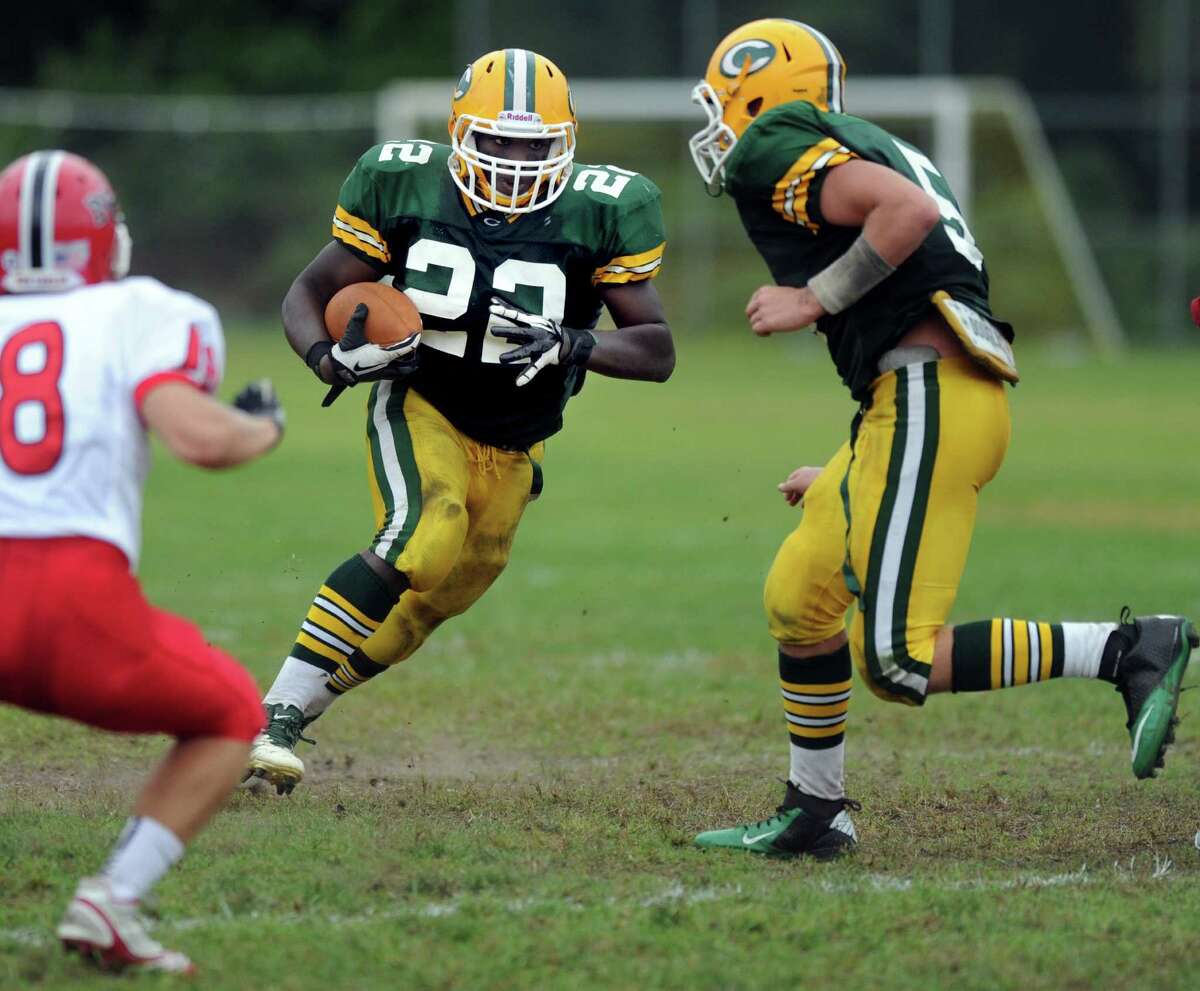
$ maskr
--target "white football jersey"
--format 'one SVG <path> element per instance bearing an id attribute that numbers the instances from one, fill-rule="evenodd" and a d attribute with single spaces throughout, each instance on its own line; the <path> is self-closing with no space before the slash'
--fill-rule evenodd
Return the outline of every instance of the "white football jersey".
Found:
<path id="1" fill-rule="evenodd" d="M 119 547 L 135 569 L 140 551 L 142 491 L 149 464 L 148 437 L 140 415 L 142 401 L 154 386 L 166 381 L 184 381 L 212 393 L 219 384 L 224 368 L 224 340 L 216 309 L 201 299 L 142 276 L 56 293 L 0 296 L 0 537 L 91 536 Z"/>

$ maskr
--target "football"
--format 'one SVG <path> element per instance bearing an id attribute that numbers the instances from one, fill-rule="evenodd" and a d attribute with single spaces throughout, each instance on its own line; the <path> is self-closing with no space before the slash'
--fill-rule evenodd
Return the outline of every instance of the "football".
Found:
<path id="1" fill-rule="evenodd" d="M 368 310 L 365 332 L 368 341 L 378 345 L 393 344 L 422 329 L 421 316 L 415 305 L 405 293 L 381 282 L 362 282 L 348 285 L 337 292 L 328 302 L 324 314 L 326 328 L 332 340 L 339 341 L 345 333 L 348 321 L 359 303 L 367 304 Z"/>

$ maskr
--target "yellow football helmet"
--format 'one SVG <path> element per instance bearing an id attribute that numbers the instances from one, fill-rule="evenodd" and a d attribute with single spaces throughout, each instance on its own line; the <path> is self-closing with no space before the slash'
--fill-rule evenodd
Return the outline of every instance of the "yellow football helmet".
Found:
<path id="1" fill-rule="evenodd" d="M 452 150 L 448 163 L 452 177 L 459 190 L 478 206 L 510 214 L 528 213 L 551 204 L 563 193 L 572 170 L 577 126 L 574 104 L 566 78 L 552 61 L 530 50 L 510 48 L 487 53 L 467 66 L 453 94 L 448 125 Z M 522 161 L 483 154 L 476 146 L 476 136 L 480 133 L 515 139 L 542 139 L 550 141 L 546 158 L 538 161 Z M 500 186 L 507 186 L 510 192 L 502 192 Z"/>
<path id="2" fill-rule="evenodd" d="M 709 62 L 705 76 L 692 91 L 692 101 L 700 105 L 707 118 L 706 126 L 692 136 L 688 144 L 694 161 L 711 194 L 719 195 L 724 185 L 724 162 L 740 137 L 760 114 L 775 106 L 802 99 L 823 111 L 844 112 L 843 96 L 846 68 L 839 51 L 825 35 L 808 25 L 788 19 L 773 18 L 752 21 L 734 30 L 718 44 Z"/>

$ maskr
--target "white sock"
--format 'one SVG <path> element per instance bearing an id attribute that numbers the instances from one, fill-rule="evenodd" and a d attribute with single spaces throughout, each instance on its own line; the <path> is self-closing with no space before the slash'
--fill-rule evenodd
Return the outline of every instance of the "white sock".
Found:
<path id="1" fill-rule="evenodd" d="M 1115 623 L 1061 623 L 1063 635 L 1063 677 L 1073 677 L 1094 678 L 1098 677 L 1104 649 L 1109 636 L 1116 628 Z"/>
<path id="2" fill-rule="evenodd" d="M 323 669 L 290 656 L 285 660 L 273 684 L 264 699 L 264 704 L 282 704 L 296 706 L 307 717 L 316 716 L 325 710 L 337 697 L 325 688 L 329 676 Z"/>
<path id="3" fill-rule="evenodd" d="M 110 857 L 101 873 L 109 880 L 114 896 L 123 901 L 141 900 L 146 894 L 180 858 L 184 851 L 184 844 L 170 829 L 150 817 L 130 817 L 121 833 Z"/>
<path id="4" fill-rule="evenodd" d="M 834 800 L 844 797 L 844 742 L 833 747 L 820 750 L 810 750 L 790 744 L 790 781 L 802 792 L 821 799 Z"/>

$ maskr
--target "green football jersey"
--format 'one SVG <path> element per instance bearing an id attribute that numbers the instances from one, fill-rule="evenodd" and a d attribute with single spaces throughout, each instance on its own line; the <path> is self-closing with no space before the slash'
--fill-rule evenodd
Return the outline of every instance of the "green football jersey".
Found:
<path id="1" fill-rule="evenodd" d="M 437 143 L 416 140 L 383 143 L 366 151 L 343 184 L 333 222 L 333 235 L 340 243 L 406 292 L 423 315 L 419 368 L 408 382 L 462 432 L 483 443 L 520 450 L 560 430 L 565 402 L 582 387 L 583 369 L 548 366 L 524 387 L 515 385 L 521 366 L 499 364 L 500 355 L 516 346 L 490 332 L 503 322 L 488 312 L 493 296 L 575 328 L 594 328 L 600 315 L 602 286 L 654 278 L 661 266 L 665 242 L 659 190 L 644 176 L 611 166 L 576 165 L 563 194 L 551 205 L 526 214 L 509 216 L 479 209 L 455 187 L 446 167 L 451 148 Z"/>
<path id="2" fill-rule="evenodd" d="M 797 100 L 771 109 L 750 125 L 727 158 L 725 190 L 734 196 L 744 227 L 779 285 L 800 287 L 849 249 L 862 230 L 826 223 L 820 211 L 820 186 L 831 169 L 855 157 L 890 167 L 920 185 L 938 204 L 943 218 L 914 253 L 890 276 L 841 314 L 824 316 L 817 324 L 841 377 L 856 399 L 865 400 L 881 354 L 895 346 L 904 333 L 931 311 L 931 296 L 941 289 L 993 322 L 1009 342 L 1013 339 L 1012 327 L 992 317 L 988 297 L 988 278 L 984 261 L 947 183 L 928 156 L 874 124 L 845 114 L 823 112 L 809 103 Z"/>

